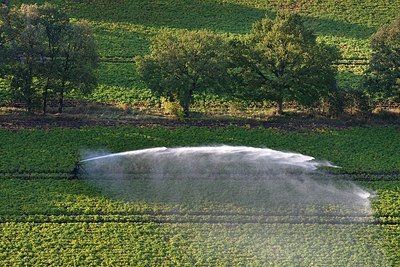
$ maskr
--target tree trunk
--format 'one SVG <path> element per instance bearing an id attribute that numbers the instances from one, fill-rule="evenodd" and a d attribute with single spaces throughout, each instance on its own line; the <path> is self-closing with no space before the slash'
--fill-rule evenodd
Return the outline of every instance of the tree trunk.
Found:
<path id="1" fill-rule="evenodd" d="M 63 111 L 63 105 L 64 89 L 65 83 L 63 82 L 61 87 L 60 90 L 58 102 L 58 113 L 60 113 L 60 115 Z"/>
<path id="2" fill-rule="evenodd" d="M 30 114 L 32 114 L 32 103 L 31 98 L 28 98 L 26 101 L 26 111 Z"/>
<path id="3" fill-rule="evenodd" d="M 180 104 L 183 109 L 184 114 L 183 114 L 185 118 L 189 117 L 190 113 L 190 97 L 188 92 L 186 95 L 185 93 L 185 95 L 181 97 Z"/>
<path id="4" fill-rule="evenodd" d="M 185 105 L 183 108 L 184 113 L 184 117 L 187 118 L 190 116 L 190 110 L 189 105 Z"/>
<path id="5" fill-rule="evenodd" d="M 45 115 L 47 111 L 47 103 L 49 82 L 49 78 L 48 78 L 44 89 L 42 98 L 43 100 L 43 115 Z"/>
<path id="6" fill-rule="evenodd" d="M 284 100 L 280 99 L 278 100 L 277 101 L 277 115 L 282 115 L 283 113 L 283 101 Z"/>
<path id="7" fill-rule="evenodd" d="M 48 90 L 46 86 L 44 93 L 43 91 L 43 115 L 45 115 L 47 111 L 47 100 Z"/>
<path id="8" fill-rule="evenodd" d="M 28 113 L 32 114 L 33 112 L 34 94 L 32 86 L 33 80 L 33 72 L 32 65 L 29 65 L 28 76 L 27 74 L 25 84 L 26 88 L 27 100 L 26 99 L 27 109 Z"/>
<path id="9" fill-rule="evenodd" d="M 197 87 L 196 82 L 193 82 L 189 88 L 187 92 L 184 96 L 181 105 L 183 108 L 184 113 L 184 117 L 186 118 L 190 116 L 190 110 L 191 100 L 194 92 L 196 88 Z"/>

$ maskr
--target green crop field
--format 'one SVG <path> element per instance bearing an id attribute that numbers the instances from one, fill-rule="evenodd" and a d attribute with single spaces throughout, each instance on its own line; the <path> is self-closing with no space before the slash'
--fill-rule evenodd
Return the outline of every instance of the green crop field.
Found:
<path id="1" fill-rule="evenodd" d="M 202 127 L 100 127 L 0 130 L 0 150 L 2 157 L 0 168 L 0 264 L 7 266 L 14 265 L 37 266 L 47 265 L 110 266 L 136 265 L 143 266 L 156 265 L 160 266 L 237 265 L 263 266 L 267 265 L 296 266 L 346 265 L 355 266 L 397 266 L 400 262 L 400 226 L 399 141 L 400 133 L 398 127 L 375 127 L 340 129 L 327 128 L 314 130 L 290 131 L 263 128 L 231 127 L 210 128 Z M 285 151 L 294 151 L 312 155 L 321 160 L 327 160 L 343 168 L 335 170 L 335 176 L 345 174 L 346 179 L 355 179 L 358 185 L 374 194 L 372 201 L 372 211 L 360 214 L 349 213 L 340 206 L 318 203 L 304 207 L 291 203 L 275 207 L 268 204 L 262 182 L 244 180 L 233 183 L 219 178 L 203 181 L 170 180 L 162 184 L 149 184 L 145 177 L 128 181 L 118 180 L 98 181 L 69 175 L 78 161 L 89 152 L 103 151 L 116 152 L 162 146 L 168 147 L 209 145 L 226 144 L 273 148 Z M 251 202 L 237 196 L 258 192 Z"/>
<path id="2" fill-rule="evenodd" d="M 273 149 L 294 151 L 308 155 L 312 155 L 321 160 L 328 160 L 341 167 L 338 171 L 348 173 L 358 173 L 363 172 L 382 173 L 400 170 L 400 142 L 395 142 L 399 137 L 399 129 L 395 127 L 385 127 L 353 128 L 345 130 L 327 128 L 303 132 L 290 132 L 274 129 L 254 128 L 250 129 L 233 127 L 221 128 L 187 127 L 172 129 L 161 127 L 131 127 L 127 126 L 118 128 L 104 127 L 86 127 L 78 129 L 24 129 L 16 132 L 0 129 L 0 140 L 2 140 L 0 151 L 3 156 L 0 166 L 0 170 L 10 172 L 20 170 L 54 171 L 67 172 L 72 171 L 75 164 L 86 150 L 102 149 L 111 152 L 117 152 L 162 146 L 170 147 L 185 146 L 229 144 L 234 145 L 244 145 L 256 147 L 268 147 Z M 41 155 L 36 157 L 31 155 Z"/>

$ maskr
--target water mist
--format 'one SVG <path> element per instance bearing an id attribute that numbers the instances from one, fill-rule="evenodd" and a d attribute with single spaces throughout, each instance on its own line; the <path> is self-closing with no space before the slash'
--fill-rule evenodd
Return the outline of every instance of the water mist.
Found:
<path id="1" fill-rule="evenodd" d="M 383 262 L 381 252 L 368 242 L 353 235 L 354 231 L 365 231 L 356 227 L 373 227 L 373 213 L 370 207 L 370 193 L 351 182 L 326 173 L 321 168 L 336 168 L 330 162 L 316 160 L 312 157 L 296 153 L 278 151 L 270 149 L 239 146 L 205 146 L 207 147 L 153 148 L 112 154 L 98 153 L 86 153 L 85 159 L 80 162 L 84 176 L 89 181 L 97 185 L 107 196 L 131 203 L 143 203 L 144 208 L 138 213 L 159 223 L 199 223 L 208 229 L 206 225 L 211 224 L 225 225 L 213 234 L 220 235 L 226 229 L 230 229 L 236 225 L 253 225 L 246 230 L 246 236 L 264 236 L 269 240 L 265 249 L 259 248 L 253 253 L 266 263 L 279 264 L 288 263 L 292 264 L 305 262 L 290 261 L 293 251 L 304 249 L 305 253 L 320 253 L 326 262 L 336 262 L 335 253 L 331 251 L 335 242 L 327 244 L 327 226 L 336 227 L 337 236 L 341 236 L 344 244 L 368 245 L 367 251 L 371 251 L 379 264 Z M 252 251 L 254 244 L 249 239 L 238 247 L 232 243 L 230 250 Z M 364 264 L 363 256 L 357 254 L 358 249 L 350 249 L 356 264 Z M 267 253 L 267 246 L 280 247 L 273 256 Z M 278 243 L 279 239 L 284 241 L 292 230 L 291 235 L 298 236 L 287 243 Z M 194 230 L 193 234 L 203 242 L 209 238 Z M 280 229 L 290 226 L 284 232 Z M 325 239 L 321 246 L 315 246 Z M 200 244 L 195 249 L 203 249 Z M 301 231 L 294 231 L 300 226 Z"/>

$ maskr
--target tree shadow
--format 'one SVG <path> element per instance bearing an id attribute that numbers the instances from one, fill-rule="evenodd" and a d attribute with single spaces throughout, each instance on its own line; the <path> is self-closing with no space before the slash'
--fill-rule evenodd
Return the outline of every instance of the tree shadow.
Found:
<path id="1" fill-rule="evenodd" d="M 134 31 L 126 31 L 122 29 L 108 29 L 101 26 L 94 26 L 94 35 L 96 39 L 98 48 L 100 52 L 100 56 L 110 58 L 115 57 L 119 57 L 127 59 L 132 60 L 134 56 L 147 54 L 149 51 L 150 40 L 148 35 L 142 32 Z"/>
<path id="2" fill-rule="evenodd" d="M 271 18 L 275 17 L 276 11 L 269 9 L 259 9 L 237 4 L 227 3 L 217 3 L 211 0 L 199 1 L 201 0 L 185 1 L 180 0 L 160 1 L 132 1 L 122 0 L 111 4 L 105 4 L 104 2 L 94 3 L 92 1 L 76 3 L 75 5 L 71 5 L 73 15 L 78 18 L 82 18 L 94 21 L 103 22 L 109 22 L 132 23 L 152 27 L 165 27 L 187 29 L 192 30 L 205 28 L 216 31 L 235 33 L 244 33 L 249 32 L 252 24 L 256 21 L 261 19 L 266 15 Z M 309 26 L 316 30 L 317 34 L 362 39 L 368 38 L 376 29 L 368 26 L 349 22 L 320 17 L 321 18 L 305 15 Z"/>
<path id="3" fill-rule="evenodd" d="M 340 37 L 359 39 L 368 39 L 377 29 L 368 26 L 344 21 L 329 19 L 331 18 L 319 18 L 315 17 L 307 16 L 307 25 L 316 31 L 317 35 L 333 36 Z"/>
<path id="4" fill-rule="evenodd" d="M 102 3 L 92 3 L 84 2 L 71 6 L 73 15 L 78 18 L 88 19 L 93 21 L 130 23 L 139 24 L 152 27 L 165 27 L 191 29 L 189 30 L 206 28 L 212 30 L 225 32 L 240 33 L 248 32 L 253 22 L 262 18 L 266 15 L 273 16 L 273 11 L 257 9 L 229 3 L 216 3 L 210 0 L 202 1 L 198 0 L 188 1 L 175 0 L 163 1 L 130 1 L 122 0 L 109 5 Z"/>
<path id="5" fill-rule="evenodd" d="M 193 0 L 189 1 L 175 0 L 162 1 L 158 0 L 149 1 L 131 0 L 105 1 L 89 1 L 66 1 L 63 5 L 69 9 L 72 16 L 76 18 L 100 22 L 132 23 L 152 27 L 165 27 L 189 29 L 189 30 L 206 28 L 212 30 L 224 32 L 239 33 L 245 33 L 250 30 L 252 23 L 262 18 L 266 15 L 272 18 L 276 15 L 276 10 L 272 9 L 261 9 L 237 4 L 222 2 L 218 2 L 211 0 Z M 376 31 L 376 28 L 345 21 L 328 18 L 305 15 L 311 27 L 320 35 L 326 35 L 362 39 L 368 38 L 372 33 Z M 26 3 L 42 3 L 45 1 L 39 0 L 22 2 Z M 275 7 L 275 9 L 285 9 L 282 7 Z M 15 1 L 14 5 L 19 3 L 22 1 Z"/>

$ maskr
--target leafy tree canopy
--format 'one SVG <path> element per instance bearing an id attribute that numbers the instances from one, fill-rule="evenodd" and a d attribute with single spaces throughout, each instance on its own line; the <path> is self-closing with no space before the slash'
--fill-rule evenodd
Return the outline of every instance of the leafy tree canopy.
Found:
<path id="1" fill-rule="evenodd" d="M 391 97 L 396 97 L 400 100 L 400 18 L 381 28 L 371 37 L 371 46 L 373 51 L 365 77 L 365 84 L 370 94 L 376 97 L 382 97 L 386 98 Z"/>
<path id="2" fill-rule="evenodd" d="M 282 113 L 282 101 L 296 101 L 306 106 L 312 106 L 336 86 L 335 76 L 336 72 L 332 64 L 339 56 L 337 50 L 322 43 L 317 43 L 315 34 L 305 26 L 303 20 L 299 15 L 283 14 L 278 14 L 277 18 L 273 21 L 266 17 L 253 25 L 252 29 L 245 42 L 244 56 L 239 61 L 242 66 L 241 77 L 246 86 L 244 94 L 257 99 L 264 99 L 278 102 L 278 113 Z"/>
<path id="3" fill-rule="evenodd" d="M 136 57 L 137 70 L 140 76 L 151 89 L 159 95 L 167 97 L 171 100 L 178 100 L 183 109 L 186 116 L 189 116 L 189 108 L 192 101 L 193 94 L 201 92 L 209 91 L 219 92 L 225 85 L 227 81 L 227 74 L 226 76 L 228 58 L 226 53 L 228 51 L 226 39 L 216 34 L 202 30 L 197 31 L 183 31 L 177 34 L 173 34 L 165 32 L 156 36 L 150 48 L 152 53 L 143 57 Z"/>
<path id="4" fill-rule="evenodd" d="M 31 4 L 33 5 L 23 4 L 18 7 L 9 8 L 6 4 L 1 6 L 0 37 L 0 53 L 9 55 L 4 60 L 2 68 L 9 80 L 16 99 L 23 100 L 27 105 L 27 109 L 31 111 L 40 95 L 43 101 L 43 110 L 45 114 L 48 95 L 52 93 L 58 96 L 59 102 L 59 112 L 62 112 L 64 95 L 66 91 L 76 90 L 80 92 L 88 92 L 96 83 L 94 71 L 98 59 L 94 39 L 88 24 L 83 22 L 71 22 L 64 10 L 53 4 L 46 3 L 42 5 Z M 9 64 L 6 70 L 4 63 Z"/>

